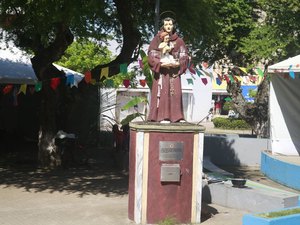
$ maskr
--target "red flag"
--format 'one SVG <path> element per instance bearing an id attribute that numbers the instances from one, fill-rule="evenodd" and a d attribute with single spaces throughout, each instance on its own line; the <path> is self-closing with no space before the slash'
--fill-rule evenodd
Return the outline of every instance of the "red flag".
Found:
<path id="1" fill-rule="evenodd" d="M 206 78 L 201 78 L 202 81 L 205 86 L 207 83 L 208 83 Z"/>
<path id="2" fill-rule="evenodd" d="M 92 79 L 91 74 L 91 72 L 89 71 L 87 71 L 83 74 L 85 75 L 85 79 L 84 77 L 86 84 L 87 82 L 87 84 L 91 82 L 91 77 Z"/>
<path id="3" fill-rule="evenodd" d="M 50 85 L 53 90 L 57 90 L 56 89 L 60 83 L 60 78 L 52 78 L 51 80 L 51 84 Z"/>
<path id="4" fill-rule="evenodd" d="M 146 83 L 146 80 L 144 79 L 142 80 L 140 80 L 140 85 L 143 87 L 145 87 Z"/>
<path id="5" fill-rule="evenodd" d="M 123 85 L 127 88 L 128 88 L 130 84 L 130 80 L 126 79 L 127 80 L 123 80 Z"/>
<path id="6" fill-rule="evenodd" d="M 3 89 L 3 91 L 2 89 L 3 94 L 7 94 L 12 91 L 13 87 L 13 85 L 6 85 Z"/>
<path id="7" fill-rule="evenodd" d="M 230 80 L 228 76 L 224 74 L 224 77 L 227 83 L 230 83 Z"/>

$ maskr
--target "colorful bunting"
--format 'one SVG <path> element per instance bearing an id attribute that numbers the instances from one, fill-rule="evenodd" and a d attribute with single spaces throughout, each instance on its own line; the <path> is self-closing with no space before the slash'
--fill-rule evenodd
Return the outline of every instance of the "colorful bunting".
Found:
<path id="1" fill-rule="evenodd" d="M 123 80 L 123 85 L 127 88 L 128 88 L 130 84 L 130 80 L 126 79 L 127 80 Z"/>
<path id="2" fill-rule="evenodd" d="M 234 77 L 230 74 L 228 74 L 228 76 L 231 82 L 234 82 Z"/>
<path id="3" fill-rule="evenodd" d="M 22 84 L 20 87 L 19 92 L 18 90 L 18 94 L 23 93 L 25 95 L 26 95 L 27 85 L 28 84 Z"/>
<path id="4" fill-rule="evenodd" d="M 35 84 L 35 88 L 34 88 L 36 92 L 37 92 L 41 91 L 42 87 L 42 82 L 38 82 Z"/>
<path id="5" fill-rule="evenodd" d="M 127 64 L 125 63 L 121 64 L 120 65 L 120 72 L 123 74 L 127 74 Z"/>
<path id="6" fill-rule="evenodd" d="M 100 81 L 104 76 L 107 80 L 109 73 L 109 67 L 104 67 L 106 68 L 102 68 L 101 70 L 100 77 Z"/>
<path id="7" fill-rule="evenodd" d="M 257 68 L 257 71 L 260 77 L 264 77 L 264 75 L 263 71 L 259 68 Z"/>
<path id="8" fill-rule="evenodd" d="M 114 87 L 114 81 L 111 79 L 107 79 L 106 81 L 107 87 Z"/>
<path id="9" fill-rule="evenodd" d="M 142 80 L 139 80 L 141 86 L 144 87 L 146 86 L 146 80 L 144 79 L 140 79 Z"/>
<path id="10" fill-rule="evenodd" d="M 219 86 L 220 85 L 222 84 L 222 80 L 219 79 L 219 77 L 216 78 L 216 82 Z"/>
<path id="11" fill-rule="evenodd" d="M 228 76 L 226 75 L 224 75 L 224 79 L 225 79 L 227 83 L 230 83 L 230 80 Z"/>
<path id="12" fill-rule="evenodd" d="M 4 95 L 7 94 L 12 91 L 13 87 L 13 85 L 6 85 L 2 91 Z"/>
<path id="13" fill-rule="evenodd" d="M 244 67 L 239 67 L 240 70 L 247 74 L 247 69 Z"/>
<path id="14" fill-rule="evenodd" d="M 84 74 L 85 77 L 84 78 L 85 81 L 88 85 L 90 83 L 92 78 L 91 73 L 90 71 L 86 71 Z"/>
<path id="15" fill-rule="evenodd" d="M 198 76 L 198 77 L 203 76 L 204 76 L 198 68 L 195 68 L 196 72 Z"/>
<path id="16" fill-rule="evenodd" d="M 203 84 L 206 85 L 208 83 L 207 78 L 201 78 Z"/>
<path id="17" fill-rule="evenodd" d="M 193 84 L 193 79 L 189 78 L 187 79 L 186 79 L 188 83 L 188 85 L 191 84 L 193 85 L 194 83 Z"/>
<path id="18" fill-rule="evenodd" d="M 295 75 L 294 71 L 290 70 L 289 73 L 290 77 L 294 79 L 295 79 Z"/>
<path id="19" fill-rule="evenodd" d="M 51 80 L 50 87 L 54 90 L 56 90 L 58 86 L 60 83 L 60 78 L 52 78 Z"/>
<path id="20" fill-rule="evenodd" d="M 70 85 L 72 87 L 74 84 L 74 75 L 68 75 L 66 78 L 66 85 Z"/>

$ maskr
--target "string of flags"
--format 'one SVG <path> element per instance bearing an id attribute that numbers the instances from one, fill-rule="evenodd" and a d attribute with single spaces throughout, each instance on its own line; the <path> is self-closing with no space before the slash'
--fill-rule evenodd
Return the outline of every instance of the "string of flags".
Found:
<path id="1" fill-rule="evenodd" d="M 232 72 L 225 73 L 219 69 L 214 69 L 214 66 L 209 66 L 207 62 L 203 62 L 199 65 L 195 66 L 191 63 L 188 64 L 188 71 L 193 75 L 197 75 L 205 86 L 208 84 L 208 79 L 215 80 L 217 85 L 221 85 L 225 80 L 227 83 L 232 82 L 243 82 L 244 84 L 255 83 L 259 82 L 259 78 L 264 78 L 264 73 L 261 68 L 255 68 L 251 70 L 256 74 L 251 75 L 249 70 L 243 67 L 233 66 L 231 67 L 237 68 L 243 72 L 244 76 L 239 76 L 232 74 Z M 58 77 L 50 79 L 51 80 L 38 81 L 34 86 L 25 84 L 15 85 L 9 84 L 4 87 L 2 91 L 3 94 L 7 94 L 13 91 L 17 95 L 23 93 L 24 95 L 28 91 L 32 93 L 41 91 L 45 83 L 49 83 L 50 87 L 55 91 L 61 83 L 62 84 L 65 78 L 65 85 L 72 87 L 78 87 L 78 83 L 84 80 L 88 84 L 94 85 L 98 82 L 94 79 L 92 77 L 91 71 L 86 71 L 81 79 L 75 79 L 75 75 L 68 75 L 65 77 Z M 107 79 L 109 78 L 109 67 L 105 67 L 101 69 L 98 79 L 102 80 L 101 79 L 105 78 L 107 87 L 113 87 L 115 82 L 111 79 Z M 288 74 L 284 74 L 284 78 L 289 79 L 295 79 L 296 76 L 292 68 L 299 67 L 300 65 L 298 64 L 296 65 L 290 65 Z M 127 74 L 128 65 L 125 63 L 119 65 L 120 73 Z M 128 79 L 124 79 L 123 82 L 124 87 L 127 88 L 131 85 L 131 81 Z M 140 79 L 139 84 L 144 88 L 147 84 L 145 79 Z M 194 85 L 194 79 L 186 78 L 188 85 Z M 138 61 L 140 68 L 143 68 L 143 63 L 140 58 Z"/>
<path id="2" fill-rule="evenodd" d="M 6 85 L 2 90 L 2 94 L 7 94 L 13 91 L 16 95 L 23 93 L 25 96 L 28 90 L 32 95 L 34 92 L 38 92 L 42 90 L 45 83 L 49 83 L 49 86 L 54 90 L 56 90 L 60 84 L 62 84 L 65 79 L 65 85 L 67 86 L 74 87 L 74 86 L 78 88 L 78 84 L 83 80 L 88 84 L 90 84 L 94 85 L 98 82 L 95 81 L 97 80 L 92 78 L 92 76 L 91 71 L 85 71 L 84 76 L 76 79 L 75 78 L 74 74 L 68 75 L 64 77 L 56 77 L 46 80 L 41 81 L 37 81 L 34 85 L 30 84 L 20 84 L 16 85 L 10 84 Z M 109 73 L 109 67 L 103 67 L 100 72 L 99 79 L 102 79 L 104 76 L 107 80 Z M 125 62 L 124 64 L 120 64 L 120 73 L 125 74 L 127 73 L 127 65 Z M 111 85 L 112 88 L 113 85 L 113 80 L 108 80 L 107 85 Z M 124 86 L 128 87 L 130 85 L 130 81 L 123 81 L 125 82 Z M 77 77 L 80 75 L 76 75 Z M 143 82 L 141 83 L 145 85 Z"/>

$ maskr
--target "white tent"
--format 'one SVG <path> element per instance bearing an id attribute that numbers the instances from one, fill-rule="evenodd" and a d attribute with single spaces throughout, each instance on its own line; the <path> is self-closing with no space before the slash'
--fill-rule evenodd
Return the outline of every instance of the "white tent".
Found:
<path id="1" fill-rule="evenodd" d="M 268 72 L 271 78 L 270 87 L 270 95 L 269 99 L 270 109 L 271 141 L 272 153 L 276 154 L 300 156 L 300 103 L 299 105 L 300 98 L 300 55 L 299 55 L 273 65 L 268 68 Z"/>
<path id="2" fill-rule="evenodd" d="M 15 47 L 6 48 L 4 49 L 0 45 L 0 84 L 35 84 L 37 81 L 35 74 L 30 61 L 30 57 L 25 53 Z M 60 70 L 63 70 L 66 74 L 66 76 L 74 75 L 74 82 L 79 83 L 83 79 L 84 75 L 82 74 L 66 68 L 55 64 L 52 64 Z"/>

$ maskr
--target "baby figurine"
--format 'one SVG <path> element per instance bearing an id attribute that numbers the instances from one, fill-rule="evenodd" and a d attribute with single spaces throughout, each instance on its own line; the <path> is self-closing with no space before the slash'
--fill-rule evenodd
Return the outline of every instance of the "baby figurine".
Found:
<path id="1" fill-rule="evenodd" d="M 174 47 L 173 43 L 171 42 L 170 41 L 170 37 L 168 33 L 166 32 L 162 32 L 160 35 L 160 39 L 164 41 L 160 43 L 158 47 L 160 49 L 161 53 L 161 60 L 160 58 L 161 65 L 162 67 L 167 66 L 175 66 L 179 65 L 179 62 L 175 60 L 173 56 L 170 53 L 170 52 Z"/>

